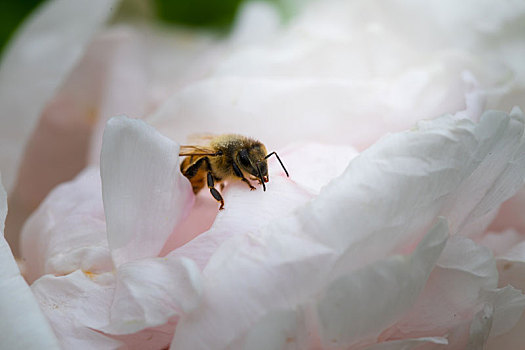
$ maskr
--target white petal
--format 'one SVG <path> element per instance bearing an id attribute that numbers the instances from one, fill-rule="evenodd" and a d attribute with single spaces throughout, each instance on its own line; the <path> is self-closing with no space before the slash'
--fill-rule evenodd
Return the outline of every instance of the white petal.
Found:
<path id="1" fill-rule="evenodd" d="M 488 338 L 490 330 L 492 326 L 493 319 L 494 309 L 491 305 L 485 305 L 482 310 L 481 310 L 475 315 L 470 327 L 469 334 L 469 341 L 466 347 L 465 346 L 465 350 L 473 350 L 482 349 Z"/>
<path id="2" fill-rule="evenodd" d="M 307 190 L 316 195 L 320 192 L 321 188 L 328 184 L 332 180 L 338 177 L 344 172 L 350 161 L 356 157 L 358 153 L 354 148 L 347 146 L 342 146 L 328 145 L 313 143 L 305 143 L 289 146 L 278 153 L 291 176 L 292 181 Z M 269 166 L 277 170 L 282 174 L 282 170 L 278 169 L 280 166 L 274 157 L 269 160 Z"/>
<path id="3" fill-rule="evenodd" d="M 525 174 L 525 151 L 524 114 L 518 110 L 513 110 L 509 117 L 505 113 L 492 111 L 484 113 L 480 123 L 476 126 L 475 133 L 477 145 L 471 161 L 474 166 L 455 194 L 454 204 L 445 209 L 443 213 L 451 220 L 452 232 L 458 232 L 464 229 L 467 231 L 468 221 L 475 222 L 479 218 L 498 208 L 500 204 L 518 192 L 523 185 Z"/>
<path id="4" fill-rule="evenodd" d="M 383 97 L 405 89 L 406 82 L 363 81 L 332 79 L 296 79 L 284 77 L 267 77 L 243 78 L 236 73 L 231 77 L 214 77 L 191 84 L 174 95 L 152 115 L 146 119 L 167 136 L 181 143 L 185 141 L 188 134 L 202 132 L 201 124 L 217 133 L 233 132 L 257 137 L 271 148 L 278 148 L 286 145 L 288 140 L 326 143 L 349 144 L 360 150 L 366 148 L 386 133 L 404 130 L 423 117 L 431 118 L 447 112 L 462 110 L 464 105 L 464 98 L 460 94 L 448 95 L 433 94 L 427 97 L 430 101 L 425 101 L 425 112 L 408 102 L 421 98 L 416 92 L 414 96 L 404 97 L 408 103 L 393 105 Z M 428 81 L 423 76 L 423 86 L 419 88 L 424 90 Z M 435 79 L 442 79 L 442 72 L 438 72 Z M 253 122 L 245 123 L 247 114 Z M 400 101 L 399 96 L 393 96 L 391 100 Z M 448 84 L 443 89 L 450 89 Z"/>
<path id="5" fill-rule="evenodd" d="M 117 273 L 117 282 L 111 309 L 110 323 L 100 330 L 112 334 L 128 334 L 167 323 L 171 317 L 189 312 L 198 306 L 202 290 L 200 272 L 196 266 L 191 260 L 174 258 L 156 258 L 152 259 L 144 259 L 127 263 L 120 266 Z"/>
<path id="6" fill-rule="evenodd" d="M 5 174 L 6 186 L 9 190 L 14 183 L 16 172 L 25 145 L 41 111 L 69 71 L 82 55 L 85 47 L 93 35 L 108 18 L 119 2 L 115 0 L 56 0 L 45 3 L 32 15 L 5 52 L 0 70 L 0 101 L 2 120 L 2 127 L 0 131 L 0 149 L 2 149 L 0 163 Z"/>
<path id="7" fill-rule="evenodd" d="M 235 237 L 224 243 L 210 261 L 204 271 L 205 287 L 201 306 L 189 315 L 180 320 L 170 349 L 212 349 L 217 350 L 226 348 L 251 329 L 252 325 L 272 310 L 287 309 L 295 307 L 322 283 L 334 258 L 330 250 L 307 239 L 282 232 L 277 228 L 268 227 L 265 233 L 247 233 Z"/>
<path id="8" fill-rule="evenodd" d="M 29 287 L 21 275 L 17 264 L 6 241 L 3 236 L 4 223 L 7 212 L 7 204 L 6 193 L 1 183 L 1 176 L 0 179 L 0 291 L 0 307 L 2 314 L 0 321 L 1 342 L 3 347 L 7 349 L 59 349 L 58 342 L 48 322 L 44 316 Z"/>
<path id="9" fill-rule="evenodd" d="M 482 293 L 482 297 L 489 301 L 494 308 L 492 326 L 490 330 L 490 336 L 493 337 L 503 334 L 511 330 L 518 322 L 524 313 L 525 307 L 525 295 L 520 291 L 510 286 L 506 286 L 506 287 Z"/>
<path id="10" fill-rule="evenodd" d="M 109 244 L 113 258 L 117 266 L 125 262 L 141 258 L 157 256 L 177 224 L 187 213 L 193 201 L 193 196 L 189 182 L 179 171 L 179 146 L 142 121 L 121 117 L 116 117 L 109 120 L 105 129 L 101 158 L 101 168 L 102 188 Z"/>
<path id="11" fill-rule="evenodd" d="M 237 348 L 247 350 L 273 350 L 286 349 L 286 345 L 290 344 L 294 339 L 293 335 L 296 333 L 297 321 L 296 313 L 292 311 L 276 311 L 270 313 L 255 324 L 242 341 L 242 345 L 234 346 L 232 348 Z"/>
<path id="12" fill-rule="evenodd" d="M 50 273 L 60 275 L 69 273 L 78 269 L 98 273 L 112 270 L 113 266 L 108 246 L 101 192 L 100 176 L 98 168 L 88 168 L 74 180 L 56 187 L 27 222 L 23 230 L 21 240 L 22 256 L 26 263 L 28 280 L 32 282 L 42 275 Z"/>
<path id="13" fill-rule="evenodd" d="M 34 282 L 31 288 L 58 338 L 63 349 L 90 349 L 94 348 L 108 350 L 121 348 L 122 343 L 106 336 L 96 331 L 109 321 L 109 309 L 114 290 L 114 277 L 110 272 L 101 275 L 85 274 L 78 270 L 68 275 L 57 277 L 49 275 L 44 276 Z"/>
<path id="14" fill-rule="evenodd" d="M 498 274 L 493 256 L 490 250 L 475 243 L 471 240 L 465 237 L 459 236 L 453 236 L 450 240 L 438 261 L 437 266 L 443 269 L 450 270 L 454 270 L 472 275 L 475 278 L 479 279 L 482 284 L 479 288 L 491 289 L 496 287 Z"/>
<path id="15" fill-rule="evenodd" d="M 407 311 L 417 299 L 426 282 L 428 277 L 444 247 L 448 236 L 447 224 L 442 220 L 431 230 L 427 234 L 410 257 L 395 256 L 375 263 L 341 277 L 329 285 L 319 301 L 318 308 L 322 339 L 325 347 L 336 346 L 347 347 L 360 341 L 375 339 L 383 329 L 391 325 Z"/>
<path id="16" fill-rule="evenodd" d="M 351 161 L 343 175 L 326 186 L 313 202 L 298 212 L 304 231 L 338 250 L 349 249 L 344 266 L 357 266 L 378 257 L 421 234 L 439 214 L 451 220 L 451 232 L 455 233 L 493 209 L 519 189 L 523 180 L 523 171 L 518 169 L 525 165 L 525 160 L 517 158 L 525 144 L 523 137 L 523 123 L 520 119 L 496 113 L 487 113 L 477 126 L 469 120 L 447 116 L 419 124 L 417 129 L 397 134 L 389 135 Z M 480 169 L 488 171 L 485 178 Z"/>
<path id="17" fill-rule="evenodd" d="M 444 345 L 448 344 L 447 339 L 442 337 L 425 337 L 423 338 L 414 338 L 398 340 L 389 341 L 377 344 L 366 348 L 366 350 L 410 350 L 419 347 L 423 344 L 431 344 Z"/>

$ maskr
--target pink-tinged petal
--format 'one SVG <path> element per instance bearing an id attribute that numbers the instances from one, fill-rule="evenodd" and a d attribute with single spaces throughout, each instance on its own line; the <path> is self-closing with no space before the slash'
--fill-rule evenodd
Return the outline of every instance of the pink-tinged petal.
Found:
<path id="1" fill-rule="evenodd" d="M 444 220 L 440 220 L 428 233 L 410 256 L 393 256 L 352 272 L 339 278 L 330 284 L 322 294 L 318 304 L 318 309 L 321 339 L 325 348 L 336 347 L 345 348 L 361 342 L 373 342 L 384 329 L 393 324 L 415 303 L 444 247 L 448 236 L 448 228 Z"/>
<path id="2" fill-rule="evenodd" d="M 507 332 L 516 325 L 525 308 L 525 296 L 520 291 L 508 286 L 501 289 L 496 289 L 497 275 L 494 258 L 487 248 L 477 245 L 469 239 L 459 236 L 454 236 L 449 241 L 417 302 L 407 315 L 392 328 L 384 332 L 382 336 L 386 339 L 397 339 L 406 337 L 429 336 L 444 336 L 448 334 L 449 342 L 452 349 L 463 349 L 468 343 L 471 348 L 476 349 L 477 344 L 484 344 L 489 337 L 494 337 Z"/>
<path id="3" fill-rule="evenodd" d="M 79 269 L 96 273 L 110 271 L 114 268 L 108 246 L 102 199 L 100 177 L 98 168 L 88 168 L 73 181 L 62 184 L 55 188 L 38 209 L 30 218 L 24 228 L 21 239 L 22 256 L 26 265 L 26 278 L 31 282 L 45 274 L 64 275 Z"/>
<path id="4" fill-rule="evenodd" d="M 6 193 L 1 183 L 1 176 L 0 179 L 0 299 L 0 308 L 2 312 L 0 319 L 1 344 L 3 348 L 16 350 L 19 349 L 59 349 L 59 344 L 48 322 L 41 311 L 35 298 L 20 272 L 9 246 L 3 236 L 4 222 L 7 212 L 7 198 Z"/>
<path id="5" fill-rule="evenodd" d="M 497 257 L 499 272 L 500 270 L 500 286 L 504 286 L 508 284 L 520 289 L 525 292 L 525 281 L 524 277 L 525 269 L 525 242 L 522 241 L 507 252 Z"/>
<path id="6" fill-rule="evenodd" d="M 107 119 L 119 113 L 126 113 L 130 115 L 142 115 L 146 92 L 145 71 L 138 49 L 137 39 L 130 30 L 116 29 L 100 35 L 87 47 L 86 52 L 52 99 L 46 105 L 26 148 L 17 177 L 16 185 L 10 197 L 11 210 L 7 222 L 8 238 L 13 242 L 18 242 L 18 234 L 25 219 L 40 203 L 52 188 L 61 183 L 72 179 L 86 166 L 91 154 L 96 153 L 97 163 L 100 156 L 100 146 L 102 142 L 102 129 Z"/>
<path id="7" fill-rule="evenodd" d="M 136 333 L 124 335 L 112 335 L 111 337 L 120 341 L 126 345 L 125 350 L 142 350 L 146 349 L 151 350 L 167 350 L 169 347 L 175 331 L 178 320 L 178 317 L 174 317 L 167 323 L 161 326 L 145 329 Z"/>
<path id="8" fill-rule="evenodd" d="M 159 256 L 164 256 L 176 249 L 183 246 L 188 243 L 189 245 L 195 239 L 201 241 L 198 236 L 209 230 L 214 223 L 218 214 L 218 206 L 217 201 L 212 198 L 208 191 L 204 190 L 196 196 L 195 202 L 190 211 L 187 217 L 182 220 L 168 239 Z M 196 252 L 195 255 L 207 261 L 207 258 L 204 257 L 204 252 Z M 194 258 L 190 252 L 188 256 Z M 226 191 L 223 195 L 224 196 L 228 195 Z"/>
<path id="9" fill-rule="evenodd" d="M 121 349 L 122 343 L 102 334 L 98 330 L 109 321 L 109 309 L 115 288 L 114 283 L 114 277 L 112 273 L 107 273 L 99 275 L 88 274 L 78 270 L 68 275 L 58 277 L 46 275 L 34 282 L 31 288 L 59 340 L 62 349 Z"/>
<path id="10" fill-rule="evenodd" d="M 202 270 L 207 264 L 209 259 L 224 242 L 233 237 L 250 232 L 254 232 L 276 219 L 291 214 L 293 210 L 309 201 L 313 197 L 309 192 L 296 185 L 290 180 L 284 176 L 275 175 L 270 173 L 270 181 L 266 185 L 268 190 L 264 191 L 260 188 L 252 192 L 244 183 L 233 183 L 224 190 L 225 209 L 218 214 L 211 228 L 198 236 L 183 246 L 172 251 L 168 256 L 185 256 L 195 261 Z M 214 209 L 217 210 L 217 204 L 214 202 Z M 206 200 L 201 197 L 196 200 Z M 174 235 L 180 234 L 176 230 Z"/>
<path id="11" fill-rule="evenodd" d="M 494 233 L 496 232 L 489 232 L 478 241 L 478 243 L 487 247 L 491 250 L 496 257 L 504 254 L 517 245 L 525 239 L 525 237 L 513 229 L 509 229 L 502 232 Z"/>
<path id="12" fill-rule="evenodd" d="M 158 256 L 167 239 L 181 219 L 188 213 L 194 198 L 189 181 L 181 173 L 179 167 L 179 146 L 159 133 L 152 127 L 142 121 L 123 117 L 116 117 L 109 120 L 104 133 L 101 157 L 101 167 L 102 189 L 109 245 L 116 265 L 141 258 Z"/>
<path id="13" fill-rule="evenodd" d="M 523 215 L 523 208 L 525 208 L 525 186 L 514 196 L 502 204 L 496 217 L 489 227 L 489 230 L 497 232 L 506 230 L 507 229 L 514 229 L 523 234 L 525 234 L 525 215 Z"/>
<path id="14" fill-rule="evenodd" d="M 24 147 L 27 142 L 41 112 L 71 69 L 83 55 L 85 48 L 93 36 L 116 9 L 119 1 L 111 0 L 76 0 L 70 1 L 57 0 L 45 2 L 29 19 L 18 33 L 5 52 L 0 70 L 0 114 L 2 118 L 2 127 L 0 131 L 0 162 L 8 190 L 12 189 Z"/>
<path id="15" fill-rule="evenodd" d="M 453 236 L 449 240 L 426 284 L 425 288 L 411 310 L 389 331 L 382 335 L 385 339 L 399 338 L 409 336 L 413 337 L 424 336 L 442 336 L 450 330 L 459 327 L 466 322 L 470 322 L 482 304 L 478 298 L 480 291 L 497 288 L 497 274 L 496 265 L 491 253 L 487 248 L 477 245 L 467 238 L 460 236 Z"/>
<path id="16" fill-rule="evenodd" d="M 525 313 L 523 313 L 521 318 L 514 328 L 508 332 L 498 336 L 489 339 L 486 345 L 485 350 L 496 350 L 507 349 L 512 350 L 516 349 L 517 350 L 523 348 L 523 334 L 525 334 Z"/>
<path id="17" fill-rule="evenodd" d="M 88 52 L 84 60 L 93 60 L 92 65 L 85 68 L 85 74 L 91 74 L 97 70 L 103 70 L 104 81 L 100 81 L 97 92 L 99 97 L 98 103 L 99 107 L 97 122 L 91 140 L 88 158 L 88 162 L 92 164 L 99 164 L 104 130 L 108 118 L 122 114 L 131 117 L 141 117 L 145 114 L 148 102 L 149 76 L 148 68 L 145 60 L 141 38 L 132 28 L 124 27 L 118 27 L 107 31 L 98 37 L 93 44 L 94 48 Z M 97 67 L 96 64 L 102 64 L 102 67 Z"/>
<path id="18" fill-rule="evenodd" d="M 117 271 L 117 279 L 115 291 L 110 313 L 110 323 L 100 330 L 110 334 L 131 334 L 144 329 L 163 325 L 173 316 L 187 313 L 194 309 L 198 306 L 202 292 L 200 272 L 194 262 L 188 259 L 170 258 L 155 258 L 151 259 L 144 259 L 122 264 Z"/>
<path id="19" fill-rule="evenodd" d="M 500 233 L 488 234 L 482 239 L 480 243 L 490 248 L 494 254 L 496 259 L 499 275 L 499 279 L 498 286 L 503 287 L 509 284 L 516 288 L 520 289 L 525 292 L 525 281 L 523 277 L 525 274 L 525 242 L 522 234 L 520 234 L 513 230 L 509 230 Z"/>

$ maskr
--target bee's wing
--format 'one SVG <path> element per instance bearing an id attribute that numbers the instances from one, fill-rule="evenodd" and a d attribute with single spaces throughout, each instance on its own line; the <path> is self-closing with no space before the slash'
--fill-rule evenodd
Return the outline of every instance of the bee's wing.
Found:
<path id="1" fill-rule="evenodd" d="M 202 156 L 211 155 L 209 156 L 217 155 L 217 152 L 211 148 L 203 146 L 202 146 L 181 145 L 180 147 L 179 156 Z"/>
<path id="2" fill-rule="evenodd" d="M 188 135 L 187 139 L 188 143 L 195 145 L 207 145 L 211 142 L 210 141 L 217 137 L 219 135 L 208 133 L 196 133 Z"/>

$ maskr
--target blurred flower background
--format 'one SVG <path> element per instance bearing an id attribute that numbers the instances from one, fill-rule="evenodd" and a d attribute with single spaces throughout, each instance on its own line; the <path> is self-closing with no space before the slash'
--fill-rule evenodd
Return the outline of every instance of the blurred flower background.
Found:
<path id="1" fill-rule="evenodd" d="M 49 0 L 35 9 L 39 2 L 5 3 L 4 39 L 0 77 L 0 174 L 0 229 L 6 234 L 0 245 L 0 343 L 10 349 L 386 349 L 522 349 L 525 326 L 525 145 L 523 108 L 525 99 L 525 3 L 518 1 L 405 1 L 295 0 L 241 1 Z M 237 133 L 255 137 L 280 154 L 292 176 L 288 179 L 274 160 L 269 160 L 270 180 L 267 191 L 250 191 L 233 180 L 223 190 L 227 209 L 218 213 L 217 204 L 206 191 L 194 197 L 189 183 L 179 170 L 178 147 L 200 132 Z M 14 18 L 27 18 L 6 46 L 18 22 Z"/>

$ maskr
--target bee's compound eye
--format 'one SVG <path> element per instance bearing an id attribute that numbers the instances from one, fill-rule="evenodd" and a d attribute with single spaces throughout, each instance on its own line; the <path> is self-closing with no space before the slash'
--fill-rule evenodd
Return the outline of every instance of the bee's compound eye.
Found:
<path id="1" fill-rule="evenodd" d="M 248 153 L 246 149 L 244 149 L 239 152 L 240 163 L 244 166 L 247 167 L 251 165 L 249 158 Z"/>

